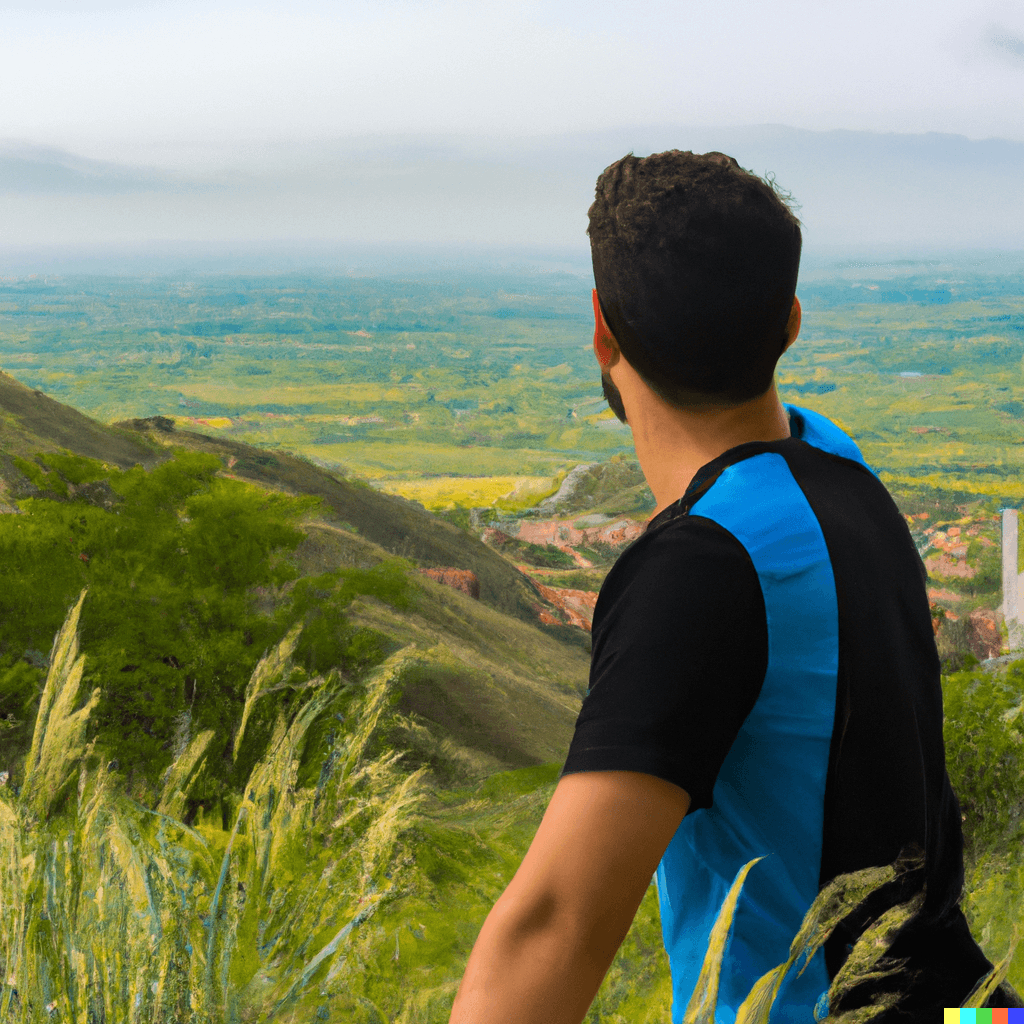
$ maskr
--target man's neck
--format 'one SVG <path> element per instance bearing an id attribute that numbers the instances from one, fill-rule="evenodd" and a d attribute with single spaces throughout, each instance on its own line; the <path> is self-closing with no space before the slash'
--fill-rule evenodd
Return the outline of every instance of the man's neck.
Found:
<path id="1" fill-rule="evenodd" d="M 629 421 L 640 466 L 658 504 L 652 518 L 682 496 L 699 469 L 730 449 L 747 442 L 780 440 L 790 437 L 789 419 L 773 385 L 766 394 L 739 407 L 727 409 L 709 407 L 698 410 L 679 410 L 660 400 L 644 402 L 640 408 L 634 408 Z"/>

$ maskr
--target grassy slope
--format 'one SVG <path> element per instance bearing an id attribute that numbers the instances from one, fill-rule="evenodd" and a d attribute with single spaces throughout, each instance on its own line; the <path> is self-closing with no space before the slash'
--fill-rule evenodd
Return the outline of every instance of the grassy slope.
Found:
<path id="1" fill-rule="evenodd" d="M 109 463 L 124 469 L 139 464 L 149 468 L 165 458 L 160 448 L 136 432 L 102 424 L 70 407 L 54 400 L 40 391 L 30 389 L 6 373 L 0 372 L 0 457 L 7 480 L 16 472 L 10 462 L 10 456 L 29 457 L 37 452 L 56 452 L 66 448 L 80 455 Z"/>
<path id="2" fill-rule="evenodd" d="M 424 654 L 430 666 L 412 670 L 404 675 L 396 709 L 414 723 L 410 730 L 392 737 L 396 748 L 413 750 L 412 761 L 429 764 L 442 784 L 474 785 L 493 772 L 564 761 L 587 682 L 590 658 L 581 646 L 565 644 L 542 628 L 508 615 L 425 577 L 413 577 L 418 596 L 409 610 L 399 611 L 371 597 L 356 597 L 347 614 L 352 624 L 373 627 Z M 388 556 L 384 548 L 352 532 L 321 522 L 305 522 L 306 539 L 293 553 L 303 575 L 314 575 L 341 564 L 369 566 Z"/>
<path id="3" fill-rule="evenodd" d="M 236 460 L 230 474 L 265 488 L 296 494 L 314 494 L 325 500 L 323 521 L 338 527 L 345 522 L 388 552 L 417 560 L 422 566 L 451 566 L 472 571 L 479 578 L 481 602 L 527 622 L 536 622 L 538 605 L 545 604 L 526 578 L 477 539 L 404 500 L 343 479 L 293 456 L 264 451 L 246 444 L 184 431 L 161 429 L 168 421 L 157 418 L 106 425 L 23 385 L 7 374 L 0 373 L 0 477 L 24 483 L 10 456 L 27 458 L 38 452 L 54 452 L 64 449 L 126 469 L 138 463 L 149 468 L 171 456 L 173 447 L 216 454 L 226 462 Z"/>
<path id="4" fill-rule="evenodd" d="M 334 477 L 325 470 L 288 454 L 264 451 L 250 445 L 185 431 L 156 429 L 151 421 L 135 421 L 145 438 L 164 445 L 212 453 L 222 458 L 226 464 L 234 458 L 230 474 L 259 486 L 288 493 L 316 495 L 324 500 L 324 521 L 335 526 L 350 524 L 363 536 L 393 554 L 415 560 L 423 566 L 449 566 L 474 572 L 480 583 L 480 601 L 526 621 L 536 621 L 538 597 L 525 578 L 476 538 L 438 519 L 412 503 L 361 484 Z"/>
<path id="5" fill-rule="evenodd" d="M 167 432 L 151 421 L 108 428 L 4 376 L 0 377 L 0 406 L 4 411 L 0 449 L 5 479 L 25 485 L 10 457 L 65 449 L 123 467 L 140 463 L 150 468 L 170 456 L 173 445 L 236 459 L 230 473 L 268 488 L 321 495 L 325 514 L 302 524 L 307 537 L 294 554 L 301 573 L 311 575 L 342 565 L 370 566 L 395 553 L 432 563 L 474 570 L 481 582 L 480 602 L 422 576 L 413 575 L 417 597 L 404 614 L 370 598 L 357 599 L 351 609 L 352 620 L 388 632 L 412 657 L 412 665 L 393 681 L 394 714 L 378 736 L 383 747 L 404 751 L 405 768 L 427 767 L 427 823 L 406 837 L 421 879 L 393 909 L 362 929 L 355 956 L 383 963 L 366 978 L 367 994 L 394 1009 L 403 1005 L 412 977 L 395 987 L 403 973 L 391 959 L 398 929 L 405 952 L 402 960 L 434 994 L 424 1019 L 442 1019 L 482 920 L 518 866 L 541 817 L 569 743 L 587 679 L 590 660 L 583 644 L 568 644 L 537 625 L 533 590 L 512 566 L 476 539 L 406 502 L 330 475 L 297 459 L 185 432 Z M 434 967 L 424 976 L 424 957 L 409 955 L 408 942 L 421 945 L 404 924 L 415 914 L 430 938 L 419 950 Z M 646 900 L 645 950 L 657 933 L 656 909 Z M 214 825 L 201 826 L 214 849 L 228 837 Z M 305 889 L 300 885 L 293 897 L 300 902 Z"/>
<path id="6" fill-rule="evenodd" d="M 26 483 L 9 458 L 65 449 L 124 468 L 140 463 L 148 468 L 171 456 L 173 447 L 212 453 L 233 464 L 229 474 L 268 489 L 321 496 L 324 512 L 302 525 L 307 537 L 294 554 L 303 575 L 315 575 L 344 564 L 369 566 L 394 553 L 428 566 L 452 566 L 474 572 L 480 581 L 480 602 L 425 578 L 415 577 L 419 595 L 414 612 L 400 613 L 368 598 L 353 607 L 354 617 L 422 650 L 433 649 L 432 667 L 407 686 L 399 708 L 431 730 L 434 745 L 447 743 L 445 757 L 430 756 L 442 776 L 453 782 L 473 782 L 491 772 L 563 760 L 586 685 L 589 664 L 586 636 L 567 644 L 559 632 L 537 624 L 537 607 L 543 603 L 525 576 L 476 538 L 406 501 L 334 476 L 300 459 L 194 433 L 167 429 L 167 422 L 153 419 L 106 426 L 0 373 L 0 408 L 3 412 L 0 454 L 2 477 Z M 420 734 L 419 747 L 429 742 Z"/>

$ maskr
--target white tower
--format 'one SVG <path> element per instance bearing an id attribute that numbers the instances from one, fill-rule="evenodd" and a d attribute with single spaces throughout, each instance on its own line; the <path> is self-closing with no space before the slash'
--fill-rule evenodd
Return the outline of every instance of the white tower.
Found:
<path id="1" fill-rule="evenodd" d="M 1018 571 L 1018 510 L 1014 508 L 1002 508 L 1002 533 L 1001 540 L 1002 554 L 1003 612 L 1008 634 L 1008 643 L 1010 651 L 1017 651 L 1024 648 L 1024 633 L 1020 619 L 1020 575 Z"/>

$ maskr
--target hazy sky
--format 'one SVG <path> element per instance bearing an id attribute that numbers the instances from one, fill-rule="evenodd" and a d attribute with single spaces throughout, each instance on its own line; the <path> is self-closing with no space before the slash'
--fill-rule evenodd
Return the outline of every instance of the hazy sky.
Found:
<path id="1" fill-rule="evenodd" d="M 121 3 L 113 0 L 0 0 L 0 136 L 61 145 L 87 155 L 147 158 L 161 147 L 161 163 L 184 141 L 238 145 L 270 139 L 313 140 L 364 132 L 457 132 L 506 134 L 592 130 L 618 125 L 663 124 L 726 125 L 780 123 L 802 128 L 958 132 L 974 139 L 995 136 L 1024 141 L 1024 4 L 979 0 L 780 0 L 650 0 L 640 3 L 605 0 L 353 0 L 228 3 L 216 0 Z"/>
<path id="2" fill-rule="evenodd" d="M 808 241 L 1024 245 L 1024 202 L 1019 185 L 1024 158 L 1024 2 L 1001 0 L 649 0 L 643 3 L 603 0 L 296 0 L 241 4 L 212 0 L 0 0 L 0 245 L 153 239 L 367 239 L 585 245 L 585 217 L 597 172 L 628 150 L 722 149 L 759 174 L 770 169 L 803 202 Z M 836 135 L 836 129 L 903 134 L 886 144 Z M 789 126 L 770 136 L 742 127 Z"/>

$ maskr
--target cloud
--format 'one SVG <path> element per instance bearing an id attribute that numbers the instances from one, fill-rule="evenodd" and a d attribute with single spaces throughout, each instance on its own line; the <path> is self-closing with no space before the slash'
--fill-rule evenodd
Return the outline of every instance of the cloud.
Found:
<path id="1" fill-rule="evenodd" d="M 993 25 L 989 30 L 986 40 L 991 50 L 995 52 L 999 57 L 1018 67 L 1024 68 L 1024 37 L 1012 33 L 1001 26 Z"/>
<path id="2" fill-rule="evenodd" d="M 782 5 L 745 0 L 647 0 L 640 5 L 611 0 L 507 0 L 495 5 L 470 0 L 171 0 L 0 0 L 0 95 L 4 97 L 2 130 L 97 157 L 109 143 L 138 152 L 166 144 L 263 139 L 313 141 L 339 134 L 419 132 L 573 132 L 640 123 L 745 124 L 776 121 L 816 128 L 962 132 L 974 137 L 1024 137 L 1020 105 L 1001 79 L 1008 61 L 1019 62 L 1022 25 L 1005 0 L 1007 11 L 987 9 L 995 0 L 860 0 L 855 4 L 824 4 L 817 0 L 783 0 Z M 967 74 L 949 74 L 949 50 L 963 51 L 965 42 L 990 64 Z M 1002 26 L 988 41 L 988 25 Z"/>

